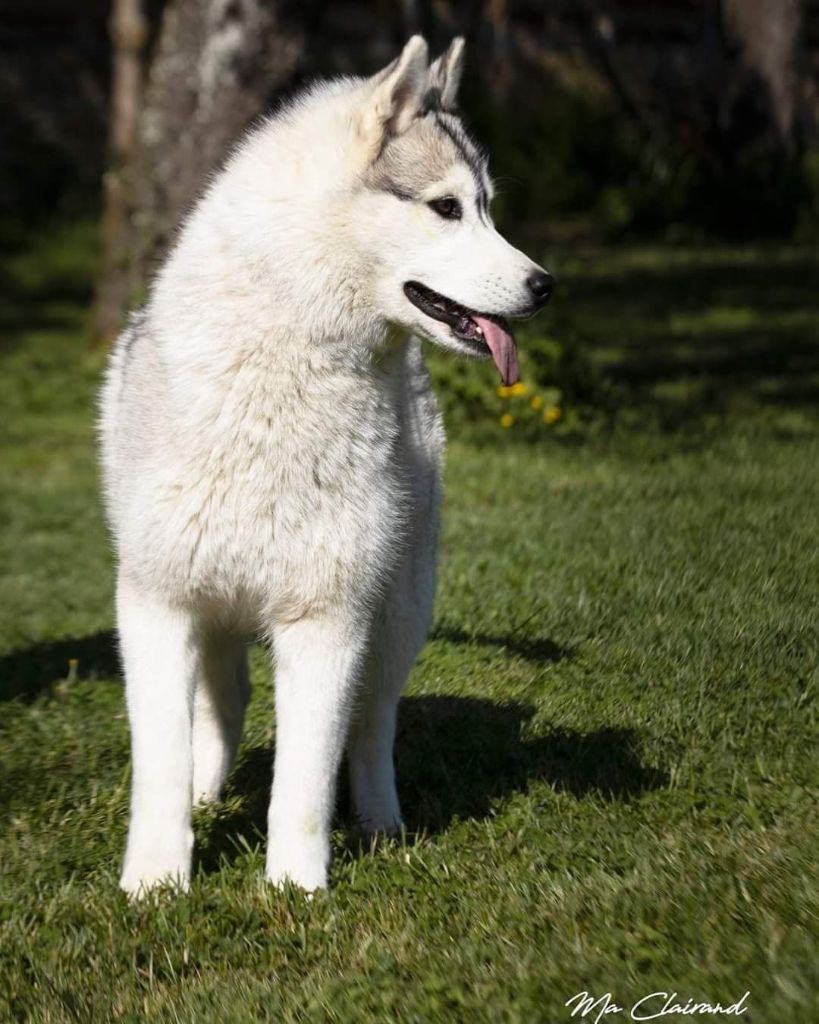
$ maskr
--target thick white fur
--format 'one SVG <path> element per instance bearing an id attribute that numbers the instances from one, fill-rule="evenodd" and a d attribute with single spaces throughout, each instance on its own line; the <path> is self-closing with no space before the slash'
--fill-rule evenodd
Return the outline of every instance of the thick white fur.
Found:
<path id="1" fill-rule="evenodd" d="M 134 894 L 167 879 L 184 886 L 190 875 L 192 803 L 217 798 L 239 740 L 247 694 L 244 639 L 256 635 L 269 640 L 275 657 L 277 735 L 266 875 L 277 884 L 288 878 L 309 890 L 326 885 L 335 778 L 346 745 L 356 814 L 370 830 L 395 829 L 401 822 L 391 757 L 398 697 L 427 630 L 433 600 L 443 432 L 415 333 L 457 349 L 446 328 L 421 314 L 402 294 L 403 281 L 417 278 L 470 306 L 502 312 L 518 305 L 531 264 L 469 207 L 456 230 L 429 210 L 359 184 L 386 132 L 404 131 L 419 108 L 427 57 L 424 41 L 412 40 L 400 61 L 371 80 L 347 80 L 316 88 L 250 134 L 194 209 L 155 282 L 148 305 L 121 337 L 111 360 L 102 396 L 101 438 L 108 511 L 118 557 L 117 611 L 132 736 L 133 770 L 131 819 L 121 885 Z M 455 164 L 443 191 L 474 189 L 474 180 Z"/>

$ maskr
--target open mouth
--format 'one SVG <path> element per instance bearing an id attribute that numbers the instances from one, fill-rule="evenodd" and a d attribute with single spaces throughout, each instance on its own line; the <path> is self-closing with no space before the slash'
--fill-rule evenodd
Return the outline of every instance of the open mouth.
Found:
<path id="1" fill-rule="evenodd" d="M 475 355 L 491 356 L 500 373 L 503 384 L 508 386 L 519 378 L 516 344 L 506 321 L 501 317 L 489 314 L 477 313 L 417 282 L 412 281 L 404 284 L 403 289 L 407 298 L 426 315 L 447 325 L 455 337 L 473 351 Z"/>

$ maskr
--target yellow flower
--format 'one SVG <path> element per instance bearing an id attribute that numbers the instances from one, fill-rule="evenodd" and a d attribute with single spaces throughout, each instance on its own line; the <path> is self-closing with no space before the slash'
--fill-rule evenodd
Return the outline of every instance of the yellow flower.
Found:
<path id="1" fill-rule="evenodd" d="M 562 416 L 562 410 L 559 406 L 551 405 L 543 412 L 543 420 L 548 424 L 552 424 L 558 421 Z"/>
<path id="2" fill-rule="evenodd" d="M 497 392 L 498 396 L 502 398 L 506 398 L 510 396 L 513 390 L 512 387 L 502 385 L 498 387 Z"/>
<path id="3" fill-rule="evenodd" d="M 514 422 L 514 416 L 509 413 L 504 413 L 500 418 L 500 425 L 505 429 L 510 428 Z"/>
<path id="4" fill-rule="evenodd" d="M 522 381 L 518 381 L 511 387 L 510 392 L 513 396 L 520 396 L 526 394 L 528 390 L 528 386 Z"/>
<path id="5" fill-rule="evenodd" d="M 534 395 L 530 400 L 530 404 L 533 409 L 536 410 L 540 409 L 543 405 L 543 399 L 538 395 Z"/>

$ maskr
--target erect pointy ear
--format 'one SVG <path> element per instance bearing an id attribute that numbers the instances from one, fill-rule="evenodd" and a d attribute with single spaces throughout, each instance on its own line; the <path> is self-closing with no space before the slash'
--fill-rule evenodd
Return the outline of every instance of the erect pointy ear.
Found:
<path id="1" fill-rule="evenodd" d="M 439 108 L 445 111 L 455 110 L 457 103 L 457 95 L 463 73 L 464 39 L 459 36 L 454 39 L 446 52 L 442 55 L 429 67 L 427 79 L 427 93 L 426 106 Z"/>
<path id="2" fill-rule="evenodd" d="M 399 58 L 371 79 L 373 88 L 360 115 L 359 124 L 361 135 L 376 156 L 388 136 L 403 134 L 420 111 L 427 82 L 428 58 L 428 46 L 422 35 L 415 35 L 407 42 Z"/>

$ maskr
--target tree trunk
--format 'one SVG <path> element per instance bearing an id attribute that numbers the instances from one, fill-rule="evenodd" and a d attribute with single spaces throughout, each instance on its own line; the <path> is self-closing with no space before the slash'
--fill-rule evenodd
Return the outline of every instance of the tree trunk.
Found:
<path id="1" fill-rule="evenodd" d="M 103 264 L 97 287 L 96 326 L 98 337 L 107 343 L 116 335 L 129 308 L 138 302 L 151 268 L 166 249 L 175 228 L 233 142 L 294 74 L 304 54 L 302 26 L 284 23 L 273 0 L 167 0 L 150 54 L 144 54 L 146 33 L 139 0 L 117 0 L 112 24 L 115 54 L 111 117 L 111 168 L 105 177 L 105 207 L 103 215 Z"/>
<path id="2" fill-rule="evenodd" d="M 98 279 L 96 299 L 95 322 L 97 335 L 107 340 L 116 332 L 122 310 L 126 305 L 131 286 L 128 271 L 128 244 L 130 209 L 128 191 L 129 169 L 135 154 L 142 89 L 142 54 L 147 36 L 147 27 L 141 0 L 115 0 L 110 21 L 113 57 L 110 114 L 109 166 L 103 178 L 104 204 L 101 245 L 103 262 L 106 272 Z"/>
<path id="3" fill-rule="evenodd" d="M 796 56 L 801 24 L 801 0 L 724 0 L 724 15 L 726 27 L 739 43 L 743 65 L 758 77 L 767 90 L 774 129 L 786 150 L 792 148 L 797 96 Z"/>

